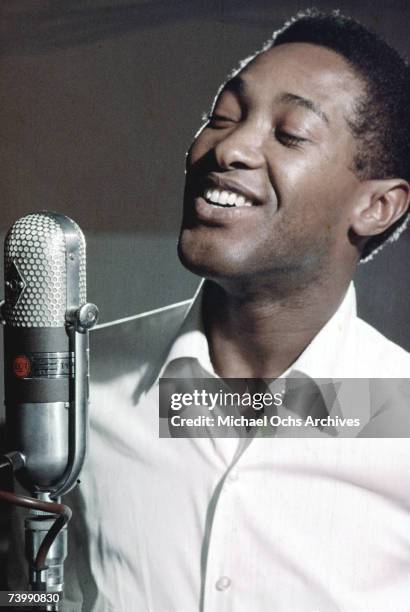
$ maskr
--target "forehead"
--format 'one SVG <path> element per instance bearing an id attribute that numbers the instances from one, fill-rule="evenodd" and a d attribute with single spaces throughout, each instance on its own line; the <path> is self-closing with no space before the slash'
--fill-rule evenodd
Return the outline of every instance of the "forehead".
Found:
<path id="1" fill-rule="evenodd" d="M 275 97 L 280 93 L 287 92 L 311 100 L 331 114 L 341 114 L 345 116 L 351 113 L 357 97 L 364 93 L 364 84 L 354 73 L 345 59 L 335 52 L 324 47 L 307 43 L 287 43 L 260 53 L 253 59 L 238 73 L 244 84 L 243 91 L 252 98 L 259 99 L 261 103 Z"/>

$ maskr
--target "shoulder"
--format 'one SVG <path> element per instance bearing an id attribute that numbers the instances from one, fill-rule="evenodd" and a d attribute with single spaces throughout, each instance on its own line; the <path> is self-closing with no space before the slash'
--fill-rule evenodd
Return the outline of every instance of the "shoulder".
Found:
<path id="1" fill-rule="evenodd" d="M 364 376 L 387 378 L 410 378 L 410 354 L 402 347 L 390 340 L 364 320 L 357 318 L 356 323 L 356 341 L 358 362 L 362 364 L 364 370 L 369 371 Z"/>
<path id="2" fill-rule="evenodd" d="M 156 364 L 166 352 L 183 321 L 191 300 L 189 300 L 152 311 L 98 326 L 90 332 L 90 374 L 92 383 L 106 382 L 120 376 L 143 369 Z"/>

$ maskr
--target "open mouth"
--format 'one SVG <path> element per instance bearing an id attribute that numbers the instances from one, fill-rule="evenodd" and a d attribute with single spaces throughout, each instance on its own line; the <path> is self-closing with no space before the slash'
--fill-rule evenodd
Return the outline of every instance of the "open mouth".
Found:
<path id="1" fill-rule="evenodd" d="M 247 199 L 244 195 L 234 191 L 223 190 L 215 188 L 210 188 L 205 190 L 203 196 L 207 203 L 214 206 L 222 207 L 226 208 L 243 207 L 250 207 L 254 205 L 254 204 L 251 200 Z"/>

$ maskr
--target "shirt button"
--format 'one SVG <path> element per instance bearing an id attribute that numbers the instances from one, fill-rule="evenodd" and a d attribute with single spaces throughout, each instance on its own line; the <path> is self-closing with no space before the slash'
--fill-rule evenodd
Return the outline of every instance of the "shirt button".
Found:
<path id="1" fill-rule="evenodd" d="M 216 582 L 215 584 L 215 588 L 219 591 L 223 591 L 229 588 L 231 584 L 231 580 L 229 577 L 225 576 L 221 576 Z"/>
<path id="2" fill-rule="evenodd" d="M 238 472 L 234 470 L 235 471 L 231 471 L 228 476 L 228 480 L 231 482 L 234 482 L 238 480 Z"/>

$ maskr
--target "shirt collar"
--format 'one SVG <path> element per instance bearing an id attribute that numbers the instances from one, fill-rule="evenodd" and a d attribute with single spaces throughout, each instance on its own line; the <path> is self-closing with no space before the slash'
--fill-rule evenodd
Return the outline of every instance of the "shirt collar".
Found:
<path id="1" fill-rule="evenodd" d="M 290 369 L 293 373 L 299 372 L 311 378 L 348 378 L 354 371 L 354 362 L 355 353 L 353 344 L 354 338 L 354 322 L 357 316 L 356 305 L 356 295 L 354 286 L 352 282 L 338 308 L 328 321 L 312 340 L 293 364 Z"/>
<path id="2" fill-rule="evenodd" d="M 208 343 L 204 329 L 202 315 L 202 304 L 204 280 L 202 280 L 185 315 L 181 326 L 161 367 L 157 380 L 164 375 L 171 376 L 169 366 L 177 361 L 181 359 L 197 361 L 208 376 L 217 377 L 211 362 Z"/>
<path id="3" fill-rule="evenodd" d="M 335 313 L 313 339 L 293 364 L 282 376 L 296 376 L 300 373 L 311 378 L 339 378 L 348 377 L 353 367 L 352 360 L 354 356 L 352 352 L 352 332 L 353 322 L 356 317 L 356 297 L 353 283 L 351 283 L 343 299 Z M 203 280 L 197 290 L 185 317 L 158 375 L 157 380 L 165 374 L 169 375 L 168 366 L 180 359 L 187 359 L 196 360 L 209 377 L 217 377 L 211 362 L 208 343 L 203 326 L 202 313 Z"/>

